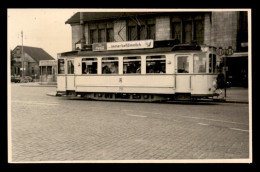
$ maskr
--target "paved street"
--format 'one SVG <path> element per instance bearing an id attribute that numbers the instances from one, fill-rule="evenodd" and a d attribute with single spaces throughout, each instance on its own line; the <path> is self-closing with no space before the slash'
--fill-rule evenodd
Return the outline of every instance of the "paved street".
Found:
<path id="1" fill-rule="evenodd" d="M 12 154 L 12 162 L 36 161 L 109 160 L 157 160 L 202 159 L 249 159 L 249 111 L 248 104 L 222 103 L 198 103 L 194 104 L 180 103 L 145 103 L 123 102 L 94 101 L 78 100 L 67 100 L 63 98 L 47 96 L 46 93 L 55 91 L 56 87 L 21 87 L 20 84 L 11 83 L 11 94 Z"/>

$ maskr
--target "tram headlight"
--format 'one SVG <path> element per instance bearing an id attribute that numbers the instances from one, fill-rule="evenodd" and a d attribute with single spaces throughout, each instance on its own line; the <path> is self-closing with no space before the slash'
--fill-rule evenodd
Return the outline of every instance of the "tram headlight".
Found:
<path id="1" fill-rule="evenodd" d="M 217 88 L 217 81 L 215 80 L 214 79 L 212 84 L 214 88 Z"/>

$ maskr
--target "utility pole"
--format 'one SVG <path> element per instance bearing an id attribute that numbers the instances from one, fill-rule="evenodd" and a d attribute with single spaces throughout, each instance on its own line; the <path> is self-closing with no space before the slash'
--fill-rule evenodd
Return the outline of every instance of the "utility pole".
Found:
<path id="1" fill-rule="evenodd" d="M 226 100 L 226 93 L 227 81 L 226 76 L 227 78 L 226 71 L 227 71 L 226 60 L 227 56 L 226 55 L 228 54 L 225 54 L 224 59 L 224 80 L 225 84 L 224 91 L 224 97 Z"/>
<path id="2" fill-rule="evenodd" d="M 21 31 L 22 45 L 22 51 L 21 55 L 22 61 L 22 78 L 24 78 L 24 58 L 23 45 L 23 31 Z"/>

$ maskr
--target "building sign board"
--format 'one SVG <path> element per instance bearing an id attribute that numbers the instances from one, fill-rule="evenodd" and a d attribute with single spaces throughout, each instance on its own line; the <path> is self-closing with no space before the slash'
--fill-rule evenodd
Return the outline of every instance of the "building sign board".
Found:
<path id="1" fill-rule="evenodd" d="M 94 50 L 92 51 L 106 51 L 107 49 L 107 43 L 93 43 L 92 49 Z"/>
<path id="2" fill-rule="evenodd" d="M 140 40 L 138 41 L 133 41 L 117 42 L 99 43 L 94 43 L 92 49 L 93 47 L 93 51 L 99 51 L 116 50 L 121 50 L 134 49 L 138 49 L 153 48 L 154 46 L 154 41 L 152 40 Z"/>

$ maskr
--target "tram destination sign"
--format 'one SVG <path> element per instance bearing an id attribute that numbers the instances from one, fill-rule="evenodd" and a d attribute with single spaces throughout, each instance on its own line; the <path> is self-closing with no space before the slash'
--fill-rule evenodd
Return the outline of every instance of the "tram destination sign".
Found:
<path id="1" fill-rule="evenodd" d="M 93 43 L 93 51 L 102 51 L 117 50 L 138 49 L 153 48 L 154 46 L 154 41 L 152 40 L 141 40 L 139 41 L 133 41 L 117 42 L 99 43 Z"/>

